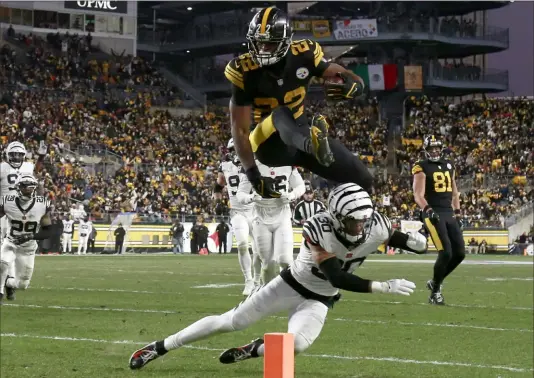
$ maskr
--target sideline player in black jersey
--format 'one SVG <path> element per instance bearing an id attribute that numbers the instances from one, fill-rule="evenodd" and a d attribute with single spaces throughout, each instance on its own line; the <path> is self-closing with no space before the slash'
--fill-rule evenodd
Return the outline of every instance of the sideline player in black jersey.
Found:
<path id="1" fill-rule="evenodd" d="M 335 100 L 350 99 L 362 95 L 364 85 L 360 77 L 337 64 L 325 62 L 320 44 L 310 40 L 292 41 L 293 32 L 288 18 L 285 13 L 275 7 L 268 7 L 258 12 L 250 23 L 247 35 L 249 52 L 230 61 L 225 69 L 225 76 L 232 84 L 232 98 L 230 103 L 231 129 L 237 153 L 249 179 L 258 193 L 264 197 L 280 197 L 279 193 L 274 190 L 272 178 L 262 177 L 254 162 L 254 153 L 259 161 L 268 166 L 298 166 L 306 168 L 326 179 L 341 183 L 350 182 L 358 184 L 368 191 L 372 188 L 372 177 L 363 163 L 338 140 L 328 138 L 328 123 L 322 115 L 315 115 L 309 125 L 305 117 L 303 103 L 312 77 L 330 78 L 325 85 L 328 98 Z"/>
<path id="2" fill-rule="evenodd" d="M 463 237 L 459 195 L 455 180 L 455 172 L 451 162 L 442 158 L 442 142 L 432 135 L 424 139 L 423 148 L 428 159 L 419 161 L 412 167 L 412 174 L 414 175 L 413 190 L 416 203 L 422 210 L 422 216 L 425 227 L 429 233 L 438 251 L 438 257 L 435 264 L 433 279 L 427 282 L 427 287 L 431 292 L 429 303 L 440 305 L 444 305 L 444 299 L 441 293 L 441 285 L 443 281 L 465 258 L 465 246 Z"/>

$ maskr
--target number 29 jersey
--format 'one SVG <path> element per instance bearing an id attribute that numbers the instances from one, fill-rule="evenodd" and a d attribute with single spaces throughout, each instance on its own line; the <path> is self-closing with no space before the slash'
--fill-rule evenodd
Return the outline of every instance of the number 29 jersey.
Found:
<path id="1" fill-rule="evenodd" d="M 381 244 L 388 240 L 392 232 L 391 223 L 387 217 L 377 212 L 372 214 L 372 224 L 367 239 L 360 245 L 349 244 L 334 233 L 333 219 L 329 212 L 317 214 L 307 220 L 303 227 L 303 239 L 299 254 L 290 267 L 291 274 L 299 283 L 312 292 L 325 296 L 335 296 L 339 290 L 332 285 L 321 272 L 318 266 L 314 261 L 309 244 L 318 245 L 328 252 L 335 254 L 345 272 L 351 273 L 364 262 L 368 255 L 376 251 Z"/>
<path id="2" fill-rule="evenodd" d="M 20 173 L 33 174 L 34 168 L 33 163 L 27 162 L 23 162 L 20 168 L 16 168 L 12 167 L 9 163 L 5 162 L 0 162 L 0 196 L 3 196 L 11 194 L 15 194 L 16 190 L 14 185 L 17 178 Z"/>
<path id="3" fill-rule="evenodd" d="M 416 162 L 412 168 L 412 174 L 415 175 L 422 171 L 425 175 L 425 198 L 430 206 L 437 212 L 453 212 L 452 205 L 452 181 L 454 177 L 454 168 L 451 162 L 447 160 L 432 161 L 428 159 Z"/>
<path id="4" fill-rule="evenodd" d="M 10 240 L 14 236 L 34 234 L 39 230 L 41 220 L 50 210 L 51 205 L 49 200 L 42 196 L 37 196 L 27 203 L 21 205 L 19 198 L 14 195 L 8 195 L 0 197 L 0 208 L 2 208 L 8 221 L 8 234 L 7 239 Z M 32 240 L 26 243 L 31 243 L 35 244 L 36 242 Z"/>

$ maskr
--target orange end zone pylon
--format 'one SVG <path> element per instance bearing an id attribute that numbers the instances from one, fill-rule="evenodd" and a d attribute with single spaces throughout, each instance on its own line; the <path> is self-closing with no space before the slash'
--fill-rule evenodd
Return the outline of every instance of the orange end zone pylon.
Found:
<path id="1" fill-rule="evenodd" d="M 294 335 L 289 333 L 269 333 L 264 335 L 264 378 L 294 378 Z"/>

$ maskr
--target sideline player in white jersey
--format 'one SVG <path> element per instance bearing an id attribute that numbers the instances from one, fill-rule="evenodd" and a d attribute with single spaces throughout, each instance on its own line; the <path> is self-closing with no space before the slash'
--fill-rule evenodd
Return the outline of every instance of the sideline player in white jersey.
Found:
<path id="1" fill-rule="evenodd" d="M 410 295 L 415 288 L 415 283 L 401 279 L 394 279 L 383 282 L 367 280 L 351 274 L 365 259 L 383 243 L 391 243 L 397 246 L 403 245 L 420 252 L 426 251 L 426 238 L 420 234 L 409 235 L 396 231 L 392 234 L 390 221 L 384 216 L 374 211 L 370 196 L 360 187 L 351 183 L 338 186 L 330 193 L 326 212 L 317 214 L 307 221 L 303 233 L 304 239 L 297 259 L 275 279 L 252 293 L 246 300 L 224 314 L 205 317 L 177 333 L 162 340 L 153 342 L 134 352 L 130 358 L 129 365 L 131 369 L 138 369 L 167 352 L 220 333 L 243 330 L 263 318 L 284 311 L 289 311 L 288 332 L 294 335 L 296 354 L 305 351 L 315 340 L 321 332 L 328 310 L 339 297 L 339 289 L 364 293 L 384 293 Z M 223 363 L 231 363 L 264 355 L 263 339 L 259 339 L 242 347 L 230 349 L 222 353 L 218 360 Z"/>
<path id="2" fill-rule="evenodd" d="M 29 286 L 34 267 L 35 252 L 38 246 L 36 240 L 42 240 L 47 239 L 59 233 L 61 229 L 52 225 L 50 217 L 50 201 L 44 197 L 35 195 L 38 185 L 37 181 L 31 174 L 20 174 L 15 183 L 16 195 L 11 194 L 0 197 L 0 217 L 5 215 L 8 219 L 9 231 L 1 246 L 0 253 L 0 303 L 3 297 L 5 288 L 8 292 L 18 289 L 25 289 Z M 15 276 L 7 278 L 10 265 L 15 263 Z"/>
<path id="3" fill-rule="evenodd" d="M 305 193 L 305 184 L 297 168 L 289 166 L 275 167 L 269 167 L 256 160 L 257 166 L 262 176 L 272 178 L 275 183 L 275 190 L 281 194 L 281 198 L 263 198 L 255 192 L 248 178 L 244 175 L 238 187 L 237 198 L 241 203 L 246 204 L 254 203 L 253 210 L 253 235 L 258 253 L 262 262 L 262 280 L 264 284 L 275 278 L 279 272 L 277 265 L 282 269 L 287 268 L 293 260 L 293 240 L 292 213 L 289 204 Z"/>
<path id="4" fill-rule="evenodd" d="M 34 170 L 39 171 L 42 165 L 43 159 L 46 153 L 46 145 L 41 143 L 38 153 L 38 157 L 36 165 L 30 162 L 25 161 L 27 153 L 25 146 L 21 143 L 16 141 L 8 144 L 4 152 L 5 160 L 0 163 L 0 197 L 11 194 L 16 194 L 15 185 L 16 180 L 19 174 L 33 174 Z M 0 217 L 0 245 L 8 230 L 8 222 L 7 217 Z M 11 265 L 8 277 L 14 277 L 15 271 L 15 266 Z M 7 296 L 9 300 L 14 300 L 14 291 L 10 291 Z"/>
<path id="5" fill-rule="evenodd" d="M 261 261 L 258 257 L 254 238 L 252 241 L 252 247 L 253 257 L 251 261 L 249 250 L 249 236 L 252 236 L 252 204 L 244 205 L 238 201 L 236 196 L 239 184 L 244 175 L 240 173 L 242 169 L 237 157 L 233 152 L 234 150 L 233 139 L 230 139 L 227 146 L 229 152 L 225 160 L 220 163 L 218 176 L 214 191 L 215 198 L 219 201 L 222 197 L 221 191 L 226 186 L 230 202 L 231 212 L 231 218 L 230 222 L 237 245 L 239 262 L 245 279 L 245 286 L 242 294 L 248 297 L 256 285 L 257 287 L 260 283 Z"/>
<path id="6" fill-rule="evenodd" d="M 69 215 L 68 213 L 66 221 L 64 218 L 62 221 L 63 226 L 62 241 L 62 248 L 63 254 L 70 253 L 72 253 L 72 239 L 74 228 L 75 221 L 70 213 Z"/>
<path id="7" fill-rule="evenodd" d="M 86 215 L 85 217 L 79 220 L 78 229 L 78 250 L 77 255 L 86 254 L 87 250 L 88 237 L 92 231 L 92 223 Z"/>

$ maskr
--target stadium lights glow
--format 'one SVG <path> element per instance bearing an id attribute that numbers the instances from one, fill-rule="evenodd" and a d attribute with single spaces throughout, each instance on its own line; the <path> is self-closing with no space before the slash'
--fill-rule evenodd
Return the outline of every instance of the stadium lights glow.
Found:
<path id="1" fill-rule="evenodd" d="M 242 43 L 243 46 L 246 46 L 246 43 Z"/>
<path id="2" fill-rule="evenodd" d="M 187 10 L 190 11 L 194 8 L 191 7 L 187 7 Z"/>
<path id="3" fill-rule="evenodd" d="M 190 53 L 190 50 L 187 50 L 186 53 Z"/>

